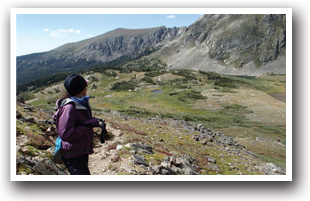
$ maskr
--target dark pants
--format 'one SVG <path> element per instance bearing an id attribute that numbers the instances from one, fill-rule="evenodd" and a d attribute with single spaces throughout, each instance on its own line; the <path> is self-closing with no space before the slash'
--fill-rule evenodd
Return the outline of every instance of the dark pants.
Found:
<path id="1" fill-rule="evenodd" d="M 87 154 L 88 155 L 83 155 L 79 157 L 73 158 L 68 158 L 70 159 L 64 158 L 63 159 L 63 160 L 68 170 L 71 175 L 90 175 L 90 172 L 88 168 L 88 163 L 89 155 Z"/>

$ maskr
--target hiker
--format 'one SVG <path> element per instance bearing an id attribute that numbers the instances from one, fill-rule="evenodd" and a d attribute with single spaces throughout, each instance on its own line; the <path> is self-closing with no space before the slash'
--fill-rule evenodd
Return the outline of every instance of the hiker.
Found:
<path id="1" fill-rule="evenodd" d="M 93 153 L 93 132 L 92 127 L 99 126 L 99 122 L 96 118 L 92 118 L 91 108 L 88 101 L 90 96 L 87 96 L 87 88 L 88 80 L 86 80 L 80 75 L 72 74 L 66 78 L 64 84 L 66 91 L 65 93 L 56 103 L 58 109 L 53 118 L 55 119 L 58 134 L 62 141 L 62 159 L 71 175 L 91 175 L 88 166 L 89 154 Z"/>

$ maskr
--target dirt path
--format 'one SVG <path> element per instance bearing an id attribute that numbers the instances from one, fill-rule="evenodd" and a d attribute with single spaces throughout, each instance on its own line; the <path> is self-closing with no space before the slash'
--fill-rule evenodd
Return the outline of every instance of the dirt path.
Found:
<path id="1" fill-rule="evenodd" d="M 94 153 L 90 155 L 89 162 L 89 168 L 92 175 L 115 175 L 123 173 L 123 174 L 127 174 L 131 172 L 132 168 L 130 164 L 130 159 L 121 157 L 118 153 L 120 148 L 123 146 L 123 140 L 121 131 L 113 128 L 107 123 L 107 130 L 109 134 L 113 137 L 107 140 L 104 144 L 100 144 L 99 138 L 95 138 L 94 147 Z"/>

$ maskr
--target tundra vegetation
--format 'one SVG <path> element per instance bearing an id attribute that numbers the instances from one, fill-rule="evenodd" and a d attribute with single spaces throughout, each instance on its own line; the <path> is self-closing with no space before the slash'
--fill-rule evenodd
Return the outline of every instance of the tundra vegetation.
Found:
<path id="1" fill-rule="evenodd" d="M 164 64 L 159 60 L 142 58 L 118 66 L 118 70 L 110 69 L 91 71 L 84 74 L 90 81 L 88 93 L 91 97 L 90 101 L 94 112 L 99 117 L 107 119 L 110 123 L 118 126 L 124 132 L 127 142 L 139 142 L 151 143 L 155 141 L 165 142 L 158 146 L 153 156 L 145 155 L 146 159 L 155 164 L 165 156 L 165 150 L 189 155 L 194 158 L 199 160 L 202 167 L 206 155 L 210 155 L 217 160 L 217 165 L 221 170 L 221 174 L 235 174 L 225 165 L 229 161 L 234 161 L 236 156 L 230 157 L 224 157 L 216 147 L 210 147 L 204 150 L 192 137 L 193 133 L 185 132 L 176 133 L 173 127 L 163 128 L 162 124 L 150 123 L 145 123 L 146 120 L 159 118 L 183 121 L 195 125 L 201 124 L 208 128 L 221 131 L 245 147 L 261 159 L 267 162 L 273 163 L 285 169 L 286 165 L 286 112 L 285 107 L 286 75 L 264 75 L 259 77 L 223 75 L 212 72 L 208 72 L 188 70 L 166 70 Z M 38 90 L 32 89 L 20 94 L 27 102 L 33 106 L 47 110 L 55 107 L 55 102 L 64 90 L 62 81 L 51 84 L 46 88 Z M 46 143 L 40 143 L 43 128 L 30 128 L 26 125 L 16 124 L 20 133 L 28 133 L 27 129 L 33 133 L 28 134 L 29 142 L 27 146 L 32 146 L 34 150 L 50 144 Z M 123 120 L 113 116 L 116 111 L 131 120 L 125 124 L 129 124 L 131 129 L 125 129 Z M 216 174 L 206 167 L 204 170 L 206 174 Z M 160 93 L 151 92 L 158 89 Z M 245 169 L 243 174 L 249 174 Z M 147 139 L 142 137 L 147 134 Z M 124 150 L 123 154 L 129 154 Z M 226 163 L 221 158 L 225 158 Z M 45 156 L 49 154 L 44 152 Z M 238 170 L 242 169 L 241 165 Z"/>

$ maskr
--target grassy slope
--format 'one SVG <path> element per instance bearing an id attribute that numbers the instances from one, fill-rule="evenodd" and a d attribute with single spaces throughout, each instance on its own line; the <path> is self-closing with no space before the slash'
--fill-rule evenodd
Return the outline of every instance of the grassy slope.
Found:
<path id="1" fill-rule="evenodd" d="M 139 80 L 144 76 L 144 72 L 135 72 L 126 74 L 117 72 L 118 78 L 110 77 L 98 73 L 93 75 L 99 80 L 93 83 L 98 87 L 94 90 L 89 89 L 88 93 L 92 96 L 91 104 L 94 111 L 120 111 L 128 115 L 135 116 L 142 118 L 160 116 L 173 118 L 190 121 L 197 124 L 202 123 L 205 127 L 209 127 L 213 130 L 220 130 L 246 146 L 248 150 L 254 152 L 266 160 L 272 162 L 285 168 L 285 146 L 286 142 L 285 119 L 285 103 L 281 101 L 274 99 L 271 95 L 275 93 L 285 94 L 285 76 L 267 76 L 255 78 L 247 77 L 240 77 L 226 76 L 232 80 L 236 88 L 231 88 L 214 86 L 214 82 L 205 75 L 198 72 L 191 72 L 198 80 L 192 80 L 187 83 L 169 83 L 169 80 L 174 80 L 183 77 L 169 73 L 156 77 L 151 78 L 156 82 L 160 76 L 161 82 L 154 86 Z M 63 87 L 60 83 L 57 88 L 49 88 L 41 92 L 34 94 L 35 98 L 31 103 L 36 106 L 53 107 L 54 103 Z M 110 91 L 112 84 L 122 80 L 129 81 L 135 74 L 137 78 L 133 80 L 139 83 L 136 91 Z M 166 131 L 164 135 L 157 135 L 158 138 L 175 138 L 175 133 L 171 131 Z M 188 152 L 192 150 L 193 141 L 187 139 L 188 143 L 184 152 Z M 196 98 L 190 95 L 194 91 L 201 93 L 205 98 L 200 97 Z M 155 94 L 150 92 L 155 89 L 163 90 L 163 93 Z M 137 124 L 135 127 L 143 131 L 146 126 Z M 176 144 L 183 143 L 176 139 L 171 141 Z M 212 149 L 213 155 L 218 157 L 214 149 Z M 155 128 L 150 129 L 157 133 L 158 128 Z M 172 145 L 166 144 L 166 146 L 174 147 Z"/>

